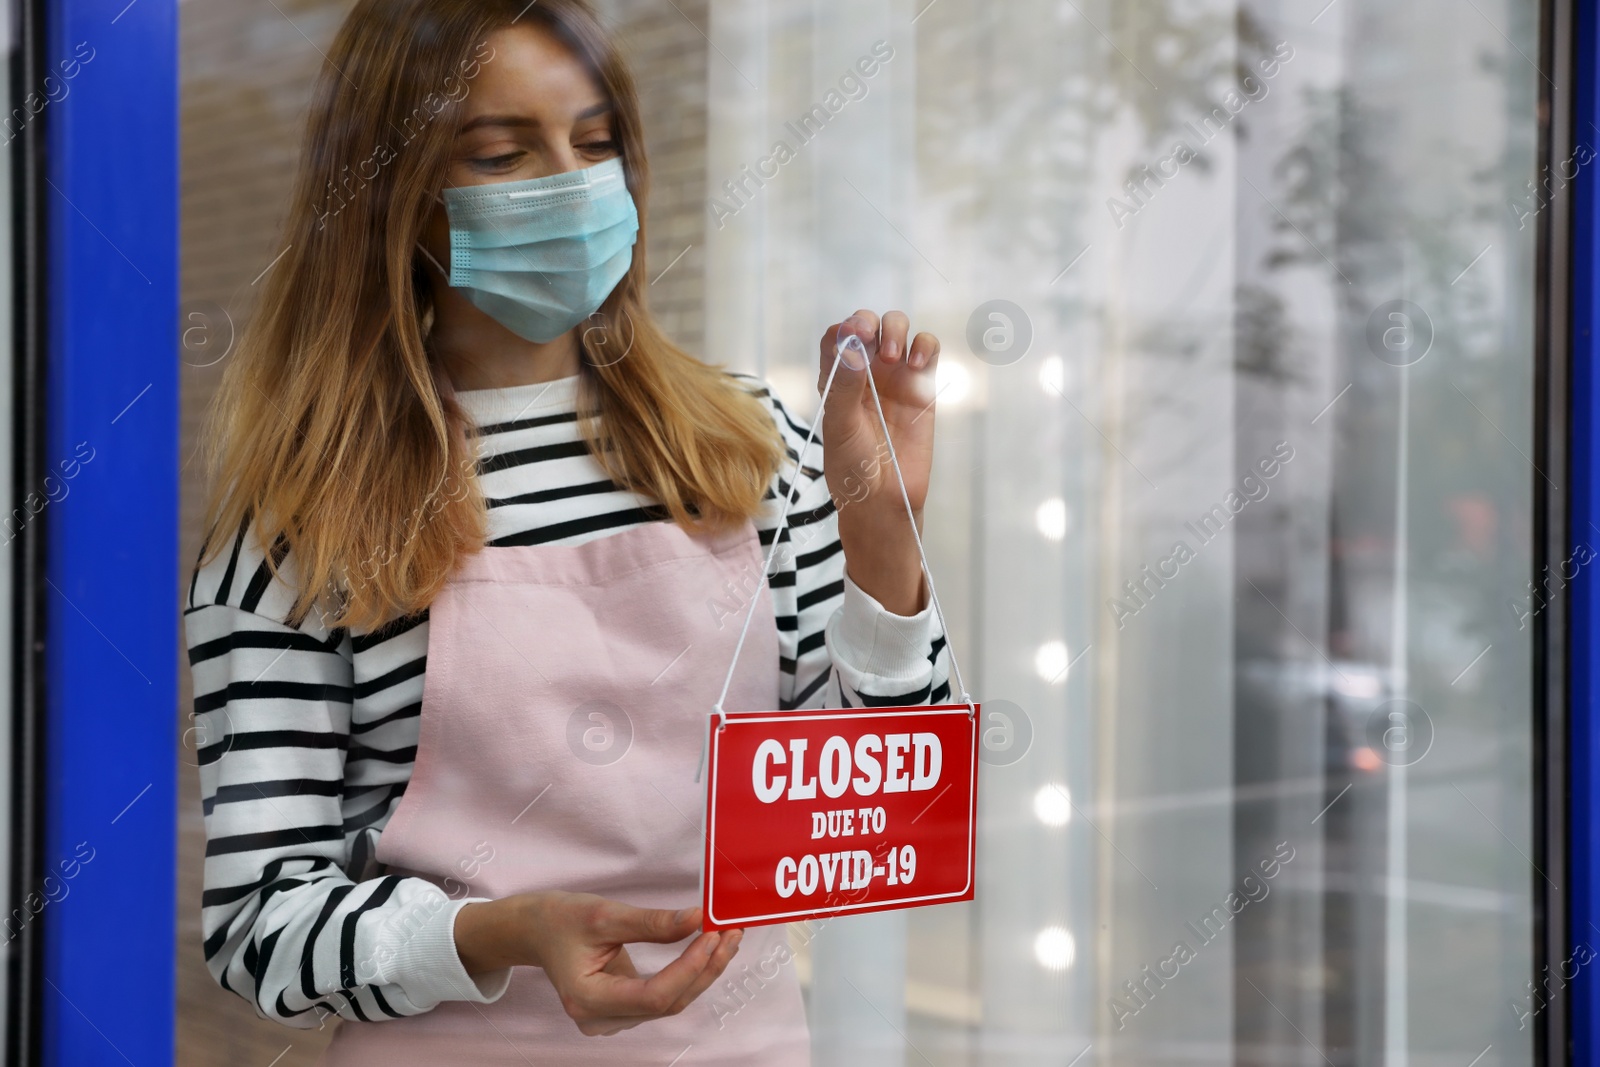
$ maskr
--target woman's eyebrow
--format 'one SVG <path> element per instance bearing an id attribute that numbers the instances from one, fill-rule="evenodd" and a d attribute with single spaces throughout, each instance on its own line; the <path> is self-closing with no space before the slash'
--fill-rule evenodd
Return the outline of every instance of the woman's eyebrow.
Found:
<path id="1" fill-rule="evenodd" d="M 514 128 L 537 128 L 542 124 L 534 117 L 518 115 L 484 115 L 470 120 L 461 127 L 459 133 L 463 135 L 484 127 L 495 126 Z M 579 112 L 575 117 L 575 121 L 584 121 L 613 111 L 613 105 L 608 101 L 602 101 Z"/>
<path id="2" fill-rule="evenodd" d="M 541 124 L 535 119 L 527 116 L 505 115 L 485 115 L 470 120 L 461 127 L 459 134 L 465 134 L 486 126 L 498 126 L 522 128 L 536 128 Z"/>

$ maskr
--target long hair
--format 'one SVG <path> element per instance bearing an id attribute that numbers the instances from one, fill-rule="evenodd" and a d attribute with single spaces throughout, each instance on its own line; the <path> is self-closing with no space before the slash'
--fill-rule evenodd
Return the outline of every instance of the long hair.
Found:
<path id="1" fill-rule="evenodd" d="M 260 302 L 211 409 L 205 440 L 212 480 L 207 510 L 210 531 L 200 565 L 220 554 L 231 533 L 253 522 L 273 575 L 288 555 L 297 580 L 291 625 L 319 609 L 327 625 L 366 629 L 429 605 L 461 558 L 483 547 L 488 524 L 469 423 L 427 338 L 433 319 L 432 283 L 416 247 L 443 183 L 471 81 L 494 56 L 486 38 L 520 19 L 548 29 L 588 67 L 614 108 L 615 138 L 641 224 L 632 265 L 583 334 L 579 394 L 580 430 L 591 452 L 615 483 L 655 499 L 671 519 L 692 530 L 730 525 L 755 515 L 784 452 L 776 428 L 758 399 L 723 372 L 676 348 L 655 324 L 646 307 L 645 225 L 648 172 L 636 92 L 625 62 L 584 0 L 359 0 L 338 32 L 316 86 L 284 234 L 285 249 L 266 277 Z"/>

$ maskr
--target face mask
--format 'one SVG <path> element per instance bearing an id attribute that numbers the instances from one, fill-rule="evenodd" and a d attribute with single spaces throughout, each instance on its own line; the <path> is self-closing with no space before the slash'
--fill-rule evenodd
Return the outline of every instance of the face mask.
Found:
<path id="1" fill-rule="evenodd" d="M 596 312 L 628 271 L 638 230 L 637 210 L 626 186 L 620 157 L 585 169 L 537 179 L 444 189 L 451 234 L 450 286 L 462 290 L 474 305 L 523 338 L 542 344 L 556 339 Z"/>

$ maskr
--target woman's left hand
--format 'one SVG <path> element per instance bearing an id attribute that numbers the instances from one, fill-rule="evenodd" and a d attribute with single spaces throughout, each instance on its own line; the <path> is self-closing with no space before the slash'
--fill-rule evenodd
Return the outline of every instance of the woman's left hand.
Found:
<path id="1" fill-rule="evenodd" d="M 852 369 L 847 361 L 838 370 L 825 401 L 821 429 L 825 476 L 838 511 L 839 534 L 851 580 L 893 614 L 914 615 L 925 606 L 920 562 L 900 488 L 884 441 L 867 375 L 870 369 Z M 856 335 L 865 349 L 920 534 L 922 511 L 929 487 L 933 452 L 935 371 L 941 345 L 930 332 L 911 336 L 909 319 L 903 312 L 891 311 L 880 317 L 863 309 L 827 330 L 822 338 L 819 392 L 827 381 L 841 336 Z"/>

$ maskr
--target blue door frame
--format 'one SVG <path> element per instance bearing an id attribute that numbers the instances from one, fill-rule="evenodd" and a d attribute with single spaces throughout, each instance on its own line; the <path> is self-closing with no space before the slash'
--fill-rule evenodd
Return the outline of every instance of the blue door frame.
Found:
<path id="1" fill-rule="evenodd" d="M 78 461 L 68 494 L 45 507 L 45 640 L 44 815 L 39 874 L 56 878 L 55 899 L 42 910 L 41 1058 L 46 1065 L 135 1064 L 158 1067 L 174 1061 L 178 538 L 178 307 L 177 1 L 169 0 L 44 0 L 43 64 L 53 81 L 32 88 L 61 97 L 44 107 L 47 185 L 39 193 L 46 223 L 46 406 L 42 465 L 61 477 Z M 81 64 L 68 81 L 58 64 L 69 59 Z"/>
<path id="2" fill-rule="evenodd" d="M 1569 560 L 1592 562 L 1578 568 L 1571 585 L 1570 676 L 1570 933 L 1571 953 L 1565 961 L 1551 961 L 1553 988 L 1570 978 L 1573 1063 L 1578 1067 L 1600 1066 L 1600 979 L 1600 872 L 1600 585 L 1596 573 L 1600 548 L 1600 370 L 1595 363 L 1600 354 L 1600 165 L 1600 43 L 1600 2 L 1580 0 L 1576 7 L 1574 137 L 1577 173 L 1573 183 L 1571 275 L 1572 319 Z"/>
<path id="3" fill-rule="evenodd" d="M 47 328 L 45 468 L 78 461 L 69 494 L 46 508 L 46 693 L 43 870 L 59 880 L 40 916 L 43 936 L 42 1060 L 46 1065 L 169 1064 L 174 1061 L 177 669 L 178 665 L 178 197 L 177 0 L 46 0 L 44 58 L 48 67 L 94 50 L 61 99 L 46 106 Z M 1600 0 L 1578 0 L 1574 142 L 1592 153 L 1573 181 L 1570 543 L 1575 559 L 1600 548 L 1600 157 Z M 1570 923 L 1573 961 L 1597 954 L 1571 978 L 1572 1049 L 1577 1067 L 1600 1067 L 1600 633 L 1600 584 L 1591 565 L 1571 580 Z"/>

